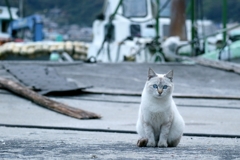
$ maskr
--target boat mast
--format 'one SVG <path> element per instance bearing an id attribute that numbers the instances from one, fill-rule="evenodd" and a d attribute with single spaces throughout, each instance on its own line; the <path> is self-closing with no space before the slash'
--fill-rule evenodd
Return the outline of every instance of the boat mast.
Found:
<path id="1" fill-rule="evenodd" d="M 185 0 L 172 0 L 171 13 L 171 17 L 170 15 L 171 20 L 170 27 L 170 36 L 176 36 L 180 37 L 180 40 L 187 40 L 186 31 L 185 20 Z"/>

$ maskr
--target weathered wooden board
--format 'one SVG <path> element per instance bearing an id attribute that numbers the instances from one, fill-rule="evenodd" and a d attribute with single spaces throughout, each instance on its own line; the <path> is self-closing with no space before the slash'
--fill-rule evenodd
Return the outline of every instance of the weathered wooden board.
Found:
<path id="1" fill-rule="evenodd" d="M 1 84 L 3 88 L 12 92 L 33 102 L 46 108 L 57 112 L 65 115 L 80 119 L 95 119 L 100 118 L 102 117 L 92 112 L 86 111 L 79 108 L 75 108 L 69 105 L 55 101 L 39 94 L 31 90 L 25 86 L 24 86 L 19 83 L 17 83 L 12 80 L 5 78 L 0 77 L 0 86 Z"/>

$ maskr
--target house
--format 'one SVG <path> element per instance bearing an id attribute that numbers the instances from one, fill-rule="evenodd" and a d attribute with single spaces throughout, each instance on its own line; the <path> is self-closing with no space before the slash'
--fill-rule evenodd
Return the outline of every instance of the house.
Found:
<path id="1" fill-rule="evenodd" d="M 11 14 L 11 16 L 10 16 L 8 8 L 4 6 L 0 6 L 0 45 L 6 41 L 8 41 L 10 36 L 9 36 L 7 32 L 9 24 L 12 18 L 13 19 L 18 19 L 18 14 L 17 16 L 18 9 L 13 7 L 10 8 Z"/>

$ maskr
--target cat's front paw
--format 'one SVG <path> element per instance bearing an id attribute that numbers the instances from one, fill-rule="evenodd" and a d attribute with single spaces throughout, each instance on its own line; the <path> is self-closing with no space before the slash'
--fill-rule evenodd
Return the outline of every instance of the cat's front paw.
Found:
<path id="1" fill-rule="evenodd" d="M 163 142 L 159 141 L 158 146 L 159 147 L 163 148 L 168 147 L 168 146 L 167 142 Z"/>
<path id="2" fill-rule="evenodd" d="M 154 141 L 148 141 L 147 146 L 148 147 L 156 147 L 156 142 Z"/>
<path id="3" fill-rule="evenodd" d="M 137 145 L 139 147 L 146 147 L 148 142 L 148 139 L 144 138 L 142 138 L 138 140 Z"/>

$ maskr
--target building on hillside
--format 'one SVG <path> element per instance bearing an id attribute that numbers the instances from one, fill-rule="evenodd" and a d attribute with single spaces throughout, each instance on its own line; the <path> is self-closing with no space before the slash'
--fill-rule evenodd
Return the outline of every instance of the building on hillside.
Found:
<path id="1" fill-rule="evenodd" d="M 12 15 L 10 16 L 8 8 L 4 6 L 0 6 L 0 46 L 5 40 L 6 42 L 9 38 L 10 37 L 8 33 L 7 32 L 9 24 L 10 24 L 11 18 L 12 17 L 13 20 L 18 19 L 18 14 L 17 16 L 18 9 L 13 7 L 10 8 L 11 14 Z"/>

